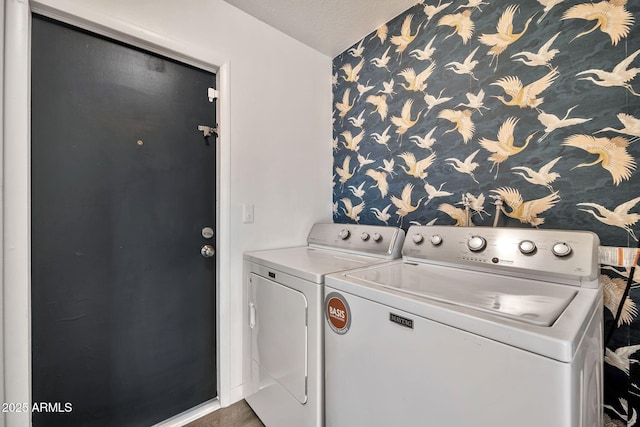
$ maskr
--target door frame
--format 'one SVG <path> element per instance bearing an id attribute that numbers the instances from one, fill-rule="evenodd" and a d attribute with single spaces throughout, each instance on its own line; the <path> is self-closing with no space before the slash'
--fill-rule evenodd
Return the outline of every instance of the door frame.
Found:
<path id="1" fill-rule="evenodd" d="M 31 77 L 31 16 L 33 12 L 76 26 L 124 43 L 215 73 L 219 98 L 216 110 L 219 132 L 216 161 L 217 188 L 216 219 L 217 273 L 216 284 L 218 328 L 217 332 L 218 398 L 161 424 L 165 426 L 177 425 L 228 405 L 237 400 L 232 394 L 230 371 L 232 349 L 230 317 L 230 166 L 230 60 L 202 50 L 197 49 L 125 21 L 95 12 L 78 2 L 67 2 L 63 10 L 51 5 L 49 0 L 1 0 L 4 5 L 5 49 L 2 116 L 4 157 L 0 154 L 0 176 L 3 182 L 2 214 L 2 291 L 0 301 L 3 305 L 1 322 L 2 332 L 0 359 L 5 387 L 0 387 L 0 396 L 4 402 L 32 404 L 31 375 L 31 191 L 30 185 L 31 157 L 30 153 Z M 31 416 L 28 412 L 0 414 L 0 427 L 31 426 Z"/>

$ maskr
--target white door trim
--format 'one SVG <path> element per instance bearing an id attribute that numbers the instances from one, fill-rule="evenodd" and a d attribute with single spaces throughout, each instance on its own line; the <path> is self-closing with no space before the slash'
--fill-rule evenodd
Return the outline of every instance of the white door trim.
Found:
<path id="1" fill-rule="evenodd" d="M 3 111 L 3 126 L 4 155 L 1 166 L 4 183 L 3 212 L 3 253 L 2 257 L 3 315 L 2 319 L 4 354 L 4 402 L 26 403 L 31 407 L 31 363 L 30 260 L 31 248 L 30 137 L 31 15 L 32 11 L 171 58 L 216 73 L 220 99 L 217 107 L 219 128 L 217 167 L 218 203 L 217 230 L 218 257 L 217 261 L 218 331 L 218 390 L 221 407 L 232 403 L 230 369 L 231 350 L 230 299 L 230 227 L 230 166 L 230 104 L 229 100 L 230 78 L 230 64 L 228 60 L 194 48 L 113 17 L 96 13 L 78 1 L 42 0 L 5 0 L 5 57 Z M 31 425 L 31 417 L 28 413 L 10 413 L 0 416 L 0 427 L 19 427 Z"/>

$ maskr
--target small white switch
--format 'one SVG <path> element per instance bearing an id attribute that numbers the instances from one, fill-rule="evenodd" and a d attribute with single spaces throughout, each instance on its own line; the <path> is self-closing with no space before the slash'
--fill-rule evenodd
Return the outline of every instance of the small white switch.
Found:
<path id="1" fill-rule="evenodd" d="M 242 213 L 243 223 L 247 224 L 254 223 L 254 205 L 252 204 L 243 203 L 242 206 Z"/>

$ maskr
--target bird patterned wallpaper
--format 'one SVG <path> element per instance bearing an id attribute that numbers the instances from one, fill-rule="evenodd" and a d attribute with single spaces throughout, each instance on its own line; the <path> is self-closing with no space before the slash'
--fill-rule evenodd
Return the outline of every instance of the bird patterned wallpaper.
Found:
<path id="1" fill-rule="evenodd" d="M 335 222 L 401 226 L 405 230 L 412 224 L 436 224 L 531 227 L 592 230 L 599 235 L 602 246 L 635 246 L 640 235 L 640 49 L 640 2 L 623 0 L 595 1 L 538 0 L 507 1 L 487 0 L 439 1 L 423 0 L 333 59 L 333 213 Z M 640 302 L 640 287 L 637 279 L 623 305 L 623 313 L 605 355 L 605 426 L 640 426 L 640 320 L 637 307 Z M 610 324 L 623 294 L 630 270 L 603 266 L 601 280 L 604 288 L 605 318 Z"/>

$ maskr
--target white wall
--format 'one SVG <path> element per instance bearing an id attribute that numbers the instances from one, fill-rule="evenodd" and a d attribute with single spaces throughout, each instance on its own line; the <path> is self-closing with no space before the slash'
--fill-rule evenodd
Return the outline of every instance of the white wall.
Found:
<path id="1" fill-rule="evenodd" d="M 96 22 L 107 27 L 117 25 L 120 31 L 196 58 L 205 63 L 221 67 L 223 103 L 220 124 L 222 132 L 220 155 L 221 162 L 219 251 L 220 257 L 220 292 L 224 302 L 220 312 L 229 330 L 220 334 L 229 337 L 227 356 L 229 369 L 224 372 L 230 393 L 223 397 L 228 404 L 242 397 L 242 252 L 248 250 L 303 244 L 311 224 L 318 221 L 331 221 L 331 181 L 332 159 L 330 146 L 331 136 L 331 59 L 279 32 L 220 0 L 191 0 L 182 2 L 113 0 L 43 0 L 36 4 L 37 8 Z M 241 224 L 242 202 L 255 204 L 255 224 Z M 4 287 L 28 297 L 28 278 L 22 278 L 19 283 L 7 283 L 6 273 Z M 5 172 L 10 161 L 25 161 L 23 150 L 20 159 L 5 159 Z M 17 7 L 24 0 L 3 0 Z M 23 337 L 21 342 L 28 346 L 28 337 Z"/>

